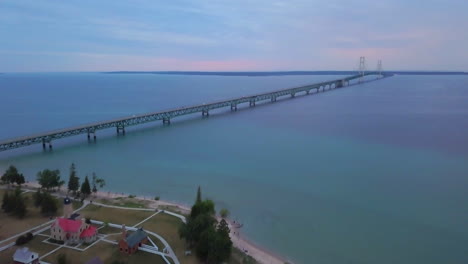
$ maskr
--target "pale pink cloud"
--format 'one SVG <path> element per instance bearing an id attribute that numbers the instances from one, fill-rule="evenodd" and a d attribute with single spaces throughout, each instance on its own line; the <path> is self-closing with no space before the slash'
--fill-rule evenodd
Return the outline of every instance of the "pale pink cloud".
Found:
<path id="1" fill-rule="evenodd" d="M 128 55 L 100 54 L 93 54 L 82 53 L 73 55 L 77 57 L 73 59 L 79 62 L 76 66 L 87 71 L 123 71 L 127 70 L 140 71 L 223 71 L 241 71 L 258 70 L 263 68 L 267 65 L 264 61 L 260 61 L 245 59 L 207 60 L 170 58 L 146 56 Z"/>

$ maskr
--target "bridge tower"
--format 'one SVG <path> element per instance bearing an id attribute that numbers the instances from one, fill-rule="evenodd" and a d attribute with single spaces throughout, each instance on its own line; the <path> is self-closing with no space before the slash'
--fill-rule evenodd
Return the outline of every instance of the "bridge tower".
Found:
<path id="1" fill-rule="evenodd" d="M 359 70 L 359 74 L 361 77 L 359 79 L 360 84 L 363 80 L 364 75 L 366 70 L 365 61 L 365 57 L 363 56 L 360 57 Z"/>
<path id="2" fill-rule="evenodd" d="M 377 71 L 379 75 L 379 77 L 382 77 L 382 60 L 378 60 L 377 69 Z"/>

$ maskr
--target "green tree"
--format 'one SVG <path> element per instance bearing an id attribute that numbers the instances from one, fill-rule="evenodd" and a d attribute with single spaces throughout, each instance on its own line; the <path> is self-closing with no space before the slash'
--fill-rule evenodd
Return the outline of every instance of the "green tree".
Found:
<path id="1" fill-rule="evenodd" d="M 81 192 L 85 197 L 91 194 L 91 190 L 89 181 L 88 176 L 86 176 L 84 181 L 81 186 L 81 190 L 80 190 Z"/>
<path id="2" fill-rule="evenodd" d="M 199 258 L 203 261 L 210 264 L 214 264 L 221 263 L 229 259 L 231 254 L 232 246 L 232 242 L 229 236 L 230 231 L 228 227 L 227 222 L 223 219 L 218 225 L 216 229 L 212 226 L 205 229 L 200 235 L 199 240 L 196 245 L 196 253 Z"/>
<path id="3" fill-rule="evenodd" d="M 11 213 L 16 216 L 20 218 L 24 217 L 27 211 L 26 208 L 24 198 L 22 197 L 20 188 L 18 187 L 13 194 L 9 194 L 7 191 L 4 195 L 2 203 L 2 209 L 7 213 Z"/>
<path id="4" fill-rule="evenodd" d="M 223 219 L 224 218 L 228 217 L 229 213 L 230 213 L 229 210 L 228 210 L 225 208 L 224 208 L 220 210 L 220 215 Z"/>
<path id="5" fill-rule="evenodd" d="M 98 189 L 102 189 L 105 185 L 106 184 L 104 179 L 100 178 L 99 179 L 93 171 L 92 180 L 92 184 L 93 186 L 92 191 L 95 195 L 97 193 Z"/>
<path id="6" fill-rule="evenodd" d="M 213 201 L 211 200 L 203 200 L 205 201 L 198 202 L 196 203 L 192 206 L 190 215 L 194 220 L 198 215 L 203 214 L 214 215 L 215 213 L 215 206 Z"/>
<path id="7" fill-rule="evenodd" d="M 0 178 L 3 183 L 11 184 L 16 183 L 19 185 L 23 184 L 25 181 L 23 174 L 20 174 L 15 166 L 11 165 L 9 167 L 2 176 L 1 178 Z"/>
<path id="8" fill-rule="evenodd" d="M 34 206 L 36 207 L 40 207 L 42 203 L 43 194 L 41 192 L 39 188 L 34 194 L 33 197 Z"/>
<path id="9" fill-rule="evenodd" d="M 213 257 L 214 263 L 222 262 L 225 261 L 229 259 L 232 251 L 232 242 L 229 234 L 230 230 L 227 223 L 223 218 L 218 225 L 216 233 L 217 233 L 217 238 L 212 249 L 211 254 L 212 259 Z"/>
<path id="10" fill-rule="evenodd" d="M 195 203 L 192 207 L 190 215 L 187 219 L 187 223 L 180 226 L 179 233 L 180 237 L 185 239 L 190 247 L 194 247 L 198 258 L 202 260 L 203 262 L 211 264 L 224 262 L 229 259 L 232 247 L 232 242 L 229 235 L 230 231 L 228 227 L 227 223 L 223 218 L 218 225 L 214 216 L 215 214 L 214 203 L 210 200 L 201 200 L 201 191 L 199 187 L 197 194 L 197 198 Z"/>
<path id="11" fill-rule="evenodd" d="M 25 183 L 25 179 L 23 174 L 20 174 L 16 177 L 15 182 L 15 183 L 19 185 L 20 186 Z"/>
<path id="12" fill-rule="evenodd" d="M 27 211 L 24 199 L 21 195 L 20 193 L 19 195 L 15 195 L 15 199 L 16 199 L 15 203 L 14 214 L 15 215 L 20 218 L 23 218 L 26 214 Z"/>
<path id="13" fill-rule="evenodd" d="M 201 187 L 199 185 L 197 191 L 196 202 L 194 203 L 198 203 L 202 201 Z"/>
<path id="14" fill-rule="evenodd" d="M 2 205 L 2 210 L 7 213 L 11 211 L 12 209 L 12 207 L 10 201 L 11 199 L 8 191 L 5 191 L 4 196 L 3 194 Z"/>
<path id="15" fill-rule="evenodd" d="M 215 243 L 217 239 L 217 235 L 215 229 L 211 226 L 205 230 L 201 233 L 199 241 L 196 245 L 196 256 L 205 262 L 207 262 L 210 252 L 213 248 L 214 247 L 213 243 Z"/>
<path id="16" fill-rule="evenodd" d="M 37 180 L 41 186 L 47 190 L 51 188 L 63 186 L 64 182 L 60 177 L 60 171 L 58 170 L 52 170 L 46 169 L 37 173 Z"/>
<path id="17" fill-rule="evenodd" d="M 45 192 L 40 195 L 42 195 L 41 202 L 41 212 L 42 214 L 47 216 L 51 216 L 56 214 L 58 208 L 57 204 L 57 200 L 50 194 L 46 192 Z"/>
<path id="18" fill-rule="evenodd" d="M 68 184 L 68 190 L 74 192 L 72 193 L 76 193 L 78 190 L 80 186 L 79 182 L 79 178 L 76 173 L 76 168 L 74 163 L 72 163 L 70 169 L 70 174 Z"/>

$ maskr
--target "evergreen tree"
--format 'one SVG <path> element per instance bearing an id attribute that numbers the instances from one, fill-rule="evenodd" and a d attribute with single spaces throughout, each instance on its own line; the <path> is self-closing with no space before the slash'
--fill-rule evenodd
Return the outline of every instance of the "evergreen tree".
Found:
<path id="1" fill-rule="evenodd" d="M 39 188 L 35 194 L 34 192 L 33 198 L 34 202 L 34 206 L 36 207 L 40 207 L 42 203 L 43 194 L 41 192 Z"/>
<path id="2" fill-rule="evenodd" d="M 197 191 L 196 203 L 198 203 L 202 201 L 201 188 L 199 185 Z"/>
<path id="3" fill-rule="evenodd" d="M 22 197 L 20 188 L 18 187 L 12 195 L 7 192 L 4 194 L 2 204 L 2 209 L 7 213 L 12 213 L 16 216 L 20 218 L 24 217 L 27 211 L 26 208 L 25 202 L 23 197 Z"/>
<path id="4" fill-rule="evenodd" d="M 86 196 L 90 195 L 91 193 L 90 182 L 89 184 L 88 175 L 87 177 L 86 175 L 85 180 L 82 185 L 80 190 L 83 195 Z"/>
<path id="5" fill-rule="evenodd" d="M 42 192 L 41 205 L 41 213 L 47 216 L 55 215 L 57 211 L 58 207 L 57 206 L 57 202 L 55 198 L 51 195 L 48 193 L 44 192 L 43 194 Z"/>
<path id="6" fill-rule="evenodd" d="M 25 179 L 23 174 L 18 174 L 15 180 L 15 183 L 19 185 L 20 186 L 25 183 Z"/>
<path id="7" fill-rule="evenodd" d="M 8 191 L 5 191 L 4 196 L 3 194 L 2 205 L 2 210 L 5 210 L 3 211 L 8 212 L 10 208 L 10 196 Z"/>
<path id="8" fill-rule="evenodd" d="M 232 247 L 232 242 L 229 235 L 230 231 L 227 223 L 223 218 L 218 225 L 214 216 L 215 214 L 214 203 L 210 200 L 201 200 L 201 191 L 198 187 L 196 202 L 192 207 L 190 215 L 187 219 L 187 223 L 180 226 L 179 233 L 180 237 L 185 239 L 190 247 L 194 247 L 198 258 L 205 263 L 212 264 L 225 262 L 230 258 Z"/>
<path id="9" fill-rule="evenodd" d="M 15 195 L 15 204 L 14 213 L 17 217 L 22 218 L 26 215 L 27 209 L 26 211 L 26 206 L 23 198 L 20 193 L 19 195 Z"/>
<path id="10" fill-rule="evenodd" d="M 79 183 L 79 178 L 76 173 L 75 163 L 72 163 L 70 169 L 70 174 L 68 184 L 68 190 L 73 192 L 76 193 L 80 186 Z"/>

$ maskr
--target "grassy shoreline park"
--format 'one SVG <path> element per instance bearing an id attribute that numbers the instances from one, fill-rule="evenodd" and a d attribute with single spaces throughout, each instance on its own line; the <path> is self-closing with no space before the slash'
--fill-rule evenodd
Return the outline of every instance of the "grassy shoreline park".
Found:
<path id="1" fill-rule="evenodd" d="M 16 193 L 25 204 L 26 213 L 20 217 L 11 213 L 0 212 L 1 219 L 0 230 L 0 247 L 8 245 L 15 242 L 19 233 L 37 231 L 32 240 L 23 245 L 40 254 L 41 259 L 47 262 L 55 263 L 59 257 L 65 257 L 70 264 L 86 262 L 88 257 L 99 256 L 106 264 L 119 260 L 123 263 L 139 263 L 145 259 L 154 263 L 165 262 L 160 256 L 144 252 L 135 253 L 138 257 L 131 256 L 124 258 L 119 257 L 118 248 L 115 244 L 121 239 L 121 229 L 108 226 L 107 223 L 111 223 L 131 227 L 142 227 L 146 230 L 158 234 L 169 246 L 181 263 L 197 264 L 205 263 L 204 257 L 211 258 L 207 263 L 220 263 L 222 259 L 218 261 L 208 255 L 200 255 L 200 247 L 192 239 L 190 243 L 182 237 L 188 238 L 186 234 L 182 236 L 181 227 L 189 225 L 192 220 L 193 210 L 199 202 L 198 198 L 192 210 L 184 206 L 159 200 L 159 197 L 150 200 L 132 195 L 125 196 L 97 191 L 95 177 L 87 183 L 83 182 L 80 192 L 87 189 L 82 187 L 86 184 L 90 187 L 87 195 L 77 195 L 73 201 L 73 210 L 79 209 L 80 217 L 105 223 L 97 229 L 100 237 L 96 243 L 89 247 L 82 245 L 74 249 L 46 243 L 51 231 L 40 231 L 49 226 L 51 221 L 56 217 L 64 215 L 63 202 L 63 197 L 79 192 L 77 187 L 71 192 L 60 186 L 65 182 L 60 180 L 59 172 L 45 170 L 37 174 L 55 173 L 55 180 L 58 185 L 44 187 L 44 182 L 30 182 L 21 186 L 9 183 L 0 185 L 0 201 L 3 205 L 3 198 Z M 266 263 L 268 261 L 257 261 L 251 256 L 233 246 L 229 246 L 229 250 L 223 258 L 225 263 L 234 264 Z M 56 206 L 54 213 L 44 214 L 37 202 L 38 197 L 49 197 Z M 0 252 L 0 263 L 7 263 L 11 261 L 13 253 L 21 246 L 14 245 Z M 214 204 L 210 204 L 211 208 L 206 216 L 216 223 L 224 222 L 227 229 L 229 225 L 223 220 L 228 214 L 227 210 L 222 211 L 224 218 L 215 215 Z M 158 238 L 151 235 L 154 244 L 162 250 L 165 246 Z M 204 249 L 206 253 L 218 251 L 213 249 Z M 210 245 L 214 246 L 213 242 L 207 242 L 206 246 Z M 228 228 L 228 237 L 232 237 Z M 279 261 L 267 263 L 285 263 Z M 104 237 L 109 243 L 103 242 Z M 184 224 L 187 218 L 188 224 Z M 78 181 L 74 184 L 79 186 Z M 77 177 L 75 173 L 72 178 Z M 207 199 L 206 202 L 213 203 Z M 18 187 L 22 187 L 20 192 Z"/>

